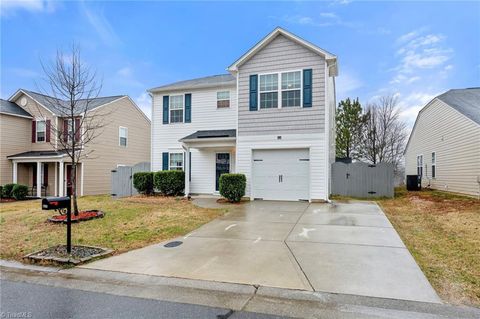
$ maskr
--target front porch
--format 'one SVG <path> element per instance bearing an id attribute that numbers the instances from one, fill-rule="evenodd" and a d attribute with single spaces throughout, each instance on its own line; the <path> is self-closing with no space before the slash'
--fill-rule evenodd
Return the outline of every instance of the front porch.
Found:
<path id="1" fill-rule="evenodd" d="M 38 198 L 49 196 L 66 196 L 72 187 L 72 178 L 71 163 L 66 153 L 57 151 L 33 151 L 12 155 L 7 157 L 12 163 L 13 174 L 12 182 L 20 184 L 27 185 L 29 189 L 29 195 Z M 77 167 L 77 180 L 76 184 L 77 190 L 77 194 L 83 196 L 83 183 L 82 179 L 83 173 L 83 166 L 80 162 Z"/>
<path id="2" fill-rule="evenodd" d="M 214 130 L 198 131 L 181 139 L 182 147 L 186 155 L 184 163 L 185 179 L 185 195 L 188 196 L 192 194 L 218 194 L 219 186 L 219 178 L 222 173 L 235 173 L 236 139 L 236 130 Z"/>

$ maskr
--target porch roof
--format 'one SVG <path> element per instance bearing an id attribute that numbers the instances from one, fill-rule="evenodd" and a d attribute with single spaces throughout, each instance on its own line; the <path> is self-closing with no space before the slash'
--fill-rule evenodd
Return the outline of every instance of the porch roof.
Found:
<path id="1" fill-rule="evenodd" d="M 29 151 L 11 155 L 7 156 L 8 159 L 12 159 L 39 158 L 61 158 L 67 156 L 67 151 L 65 150 L 61 150 L 57 151 L 53 150 L 48 150 L 44 151 Z"/>
<path id="2" fill-rule="evenodd" d="M 226 130 L 201 130 L 187 136 L 179 140 L 181 142 L 189 146 L 215 147 L 218 146 L 234 146 L 236 139 L 236 129 L 228 129 Z"/>

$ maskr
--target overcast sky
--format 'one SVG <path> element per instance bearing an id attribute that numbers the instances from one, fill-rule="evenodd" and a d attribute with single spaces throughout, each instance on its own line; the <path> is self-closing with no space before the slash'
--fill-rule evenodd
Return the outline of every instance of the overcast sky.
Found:
<path id="1" fill-rule="evenodd" d="M 84 60 L 103 76 L 103 95 L 129 94 L 150 117 L 150 102 L 146 89 L 176 81 L 210 75 L 226 73 L 225 68 L 277 26 L 281 26 L 326 50 L 337 55 L 339 60 L 339 76 L 337 80 L 337 99 L 358 97 L 363 105 L 383 94 L 397 94 L 403 111 L 402 116 L 411 126 L 418 111 L 433 97 L 449 89 L 480 86 L 480 2 L 358 2 L 345 0 L 326 2 L 181 2 L 132 2 L 120 1 L 96 2 L 7 1 L 1 0 L 1 98 L 8 98 L 19 88 L 36 90 L 42 82 L 41 61 L 52 61 L 58 48 L 67 50 L 73 41 L 80 45 Z"/>

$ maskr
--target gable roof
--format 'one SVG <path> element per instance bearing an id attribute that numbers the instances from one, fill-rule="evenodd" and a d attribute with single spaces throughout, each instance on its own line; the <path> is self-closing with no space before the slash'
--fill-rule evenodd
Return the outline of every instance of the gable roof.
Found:
<path id="1" fill-rule="evenodd" d="M 55 115 L 61 115 L 62 111 L 57 107 L 58 104 L 67 106 L 69 102 L 59 99 L 43 94 L 36 92 L 23 89 L 19 89 L 9 100 L 11 101 L 15 99 L 20 93 L 22 93 L 28 96 Z M 79 103 L 79 109 L 84 110 L 86 106 L 86 111 L 92 110 L 98 107 L 114 101 L 121 98 L 126 97 L 126 95 L 119 95 L 115 96 L 101 97 L 90 99 L 88 105 L 86 105 L 86 99 L 81 99 L 76 102 Z"/>
<path id="2" fill-rule="evenodd" d="M 236 78 L 229 74 L 223 74 L 219 75 L 216 75 L 187 80 L 172 83 L 154 88 L 148 90 L 148 92 L 162 92 L 178 90 L 185 90 L 207 88 L 211 87 L 232 86 L 236 84 Z"/>
<path id="3" fill-rule="evenodd" d="M 12 102 L 6 100 L 0 99 L 0 113 L 2 113 L 17 116 L 32 118 L 32 115 L 16 104 Z"/>
<path id="4" fill-rule="evenodd" d="M 416 118 L 415 122 L 404 150 L 404 154 L 405 154 L 409 146 L 412 136 L 417 124 L 418 119 L 423 111 L 436 100 L 439 100 L 451 107 L 461 114 L 468 118 L 479 125 L 480 125 L 480 88 L 467 88 L 465 89 L 452 89 L 434 98 L 423 107 L 419 112 Z"/>
<path id="5" fill-rule="evenodd" d="M 475 88 L 459 89 L 452 89 L 438 96 L 437 98 L 450 106 L 468 118 L 480 125 L 480 86 Z"/>
<path id="6" fill-rule="evenodd" d="M 227 68 L 228 71 L 233 73 L 238 71 L 238 68 L 252 57 L 272 41 L 279 35 L 282 35 L 288 39 L 303 46 L 308 49 L 324 57 L 328 64 L 331 68 L 331 76 L 338 76 L 338 69 L 336 61 L 337 57 L 331 53 L 305 40 L 298 36 L 293 34 L 286 30 L 279 27 L 277 27 L 248 51 L 244 54 Z"/>

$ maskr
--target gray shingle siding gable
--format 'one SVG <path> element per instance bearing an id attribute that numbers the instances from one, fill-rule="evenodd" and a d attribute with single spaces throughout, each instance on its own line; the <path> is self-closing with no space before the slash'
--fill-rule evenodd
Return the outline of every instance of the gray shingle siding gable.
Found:
<path id="1" fill-rule="evenodd" d="M 238 95 L 238 135 L 302 134 L 317 133 L 324 132 L 325 126 L 325 62 L 324 58 L 302 46 L 279 35 L 249 60 L 239 67 Z M 309 69 L 313 69 L 313 87 L 312 98 L 313 104 L 311 108 L 303 108 L 261 109 L 257 111 L 249 111 L 249 75 L 254 74 Z"/>
<path id="2" fill-rule="evenodd" d="M 0 99 L 0 113 L 4 113 L 8 114 L 21 116 L 28 117 L 32 117 L 32 115 L 16 104 L 12 102 L 6 100 Z"/>

